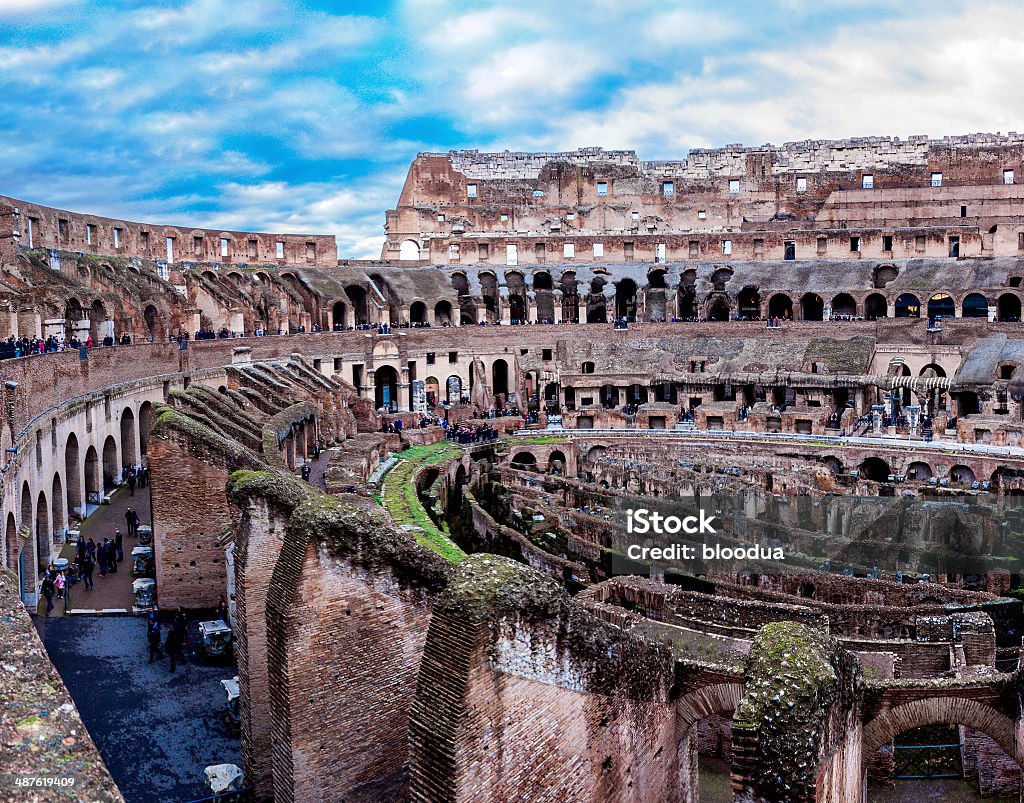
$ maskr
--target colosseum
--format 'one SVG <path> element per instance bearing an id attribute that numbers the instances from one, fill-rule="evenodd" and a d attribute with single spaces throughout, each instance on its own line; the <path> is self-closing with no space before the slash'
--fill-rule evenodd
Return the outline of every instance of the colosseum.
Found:
<path id="1" fill-rule="evenodd" d="M 173 771 L 202 777 L 204 764 L 239 763 L 245 778 L 232 801 L 633 801 L 842 802 L 916 800 L 1022 800 L 1022 694 L 1024 478 L 1024 134 L 809 141 L 691 151 L 684 161 L 642 162 L 633 151 L 419 153 L 410 166 L 378 260 L 338 259 L 334 236 L 210 230 L 109 219 L 0 196 L 0 364 L 3 454 L 0 778 L 60 774 L 78 786 L 36 792 L 41 800 L 178 800 L 146 757 L 147 793 L 138 792 L 145 752 L 175 749 L 136 718 L 115 729 L 76 677 L 75 641 L 115 622 L 142 672 L 146 665 L 147 618 L 172 633 L 181 613 L 190 624 L 187 672 L 198 673 L 207 644 L 195 621 L 228 621 L 234 661 L 213 677 L 238 675 L 238 761 L 191 756 Z M 123 534 L 124 572 L 152 576 L 156 587 L 98 571 L 94 589 L 83 590 L 88 537 L 101 542 L 132 503 L 141 515 Z M 714 536 L 677 527 L 660 536 L 633 527 L 637 510 L 677 520 L 698 510 L 714 518 Z M 158 703 L 201 694 L 197 673 Z M 140 752 L 122 750 L 116 730 L 131 732 Z M 11 784 L 0 798 L 24 800 Z"/>

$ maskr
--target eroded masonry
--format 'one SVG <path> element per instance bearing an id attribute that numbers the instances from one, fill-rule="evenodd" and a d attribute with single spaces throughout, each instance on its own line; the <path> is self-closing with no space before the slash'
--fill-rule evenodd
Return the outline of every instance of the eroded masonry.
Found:
<path id="1" fill-rule="evenodd" d="M 15 674 L 34 675 L 40 661 L 23 606 L 37 603 L 41 575 L 73 527 L 121 481 L 123 466 L 145 463 L 151 468 L 157 591 L 160 608 L 198 608 L 229 594 L 236 637 L 246 780 L 259 801 L 701 800 L 701 791 L 737 801 L 862 801 L 906 787 L 908 747 L 942 742 L 958 776 L 979 795 L 1020 797 L 1024 746 L 1021 583 L 1024 477 L 1024 136 L 866 139 L 696 151 L 680 162 L 641 162 L 632 151 L 420 154 L 411 165 L 378 261 L 338 260 L 332 236 L 202 230 L 107 219 L 0 197 L 0 313 L 3 474 L 4 580 Z M 730 559 L 666 566 L 631 558 L 622 511 L 712 498 L 730 549 L 765 542 L 785 550 L 785 564 Z M 4 715 L 1 762 L 39 735 Z M 297 469 L 328 448 L 323 487 L 299 480 Z M 109 776 L 82 777 L 96 799 L 117 799 Z M 48 749 L 95 754 L 88 738 Z"/>

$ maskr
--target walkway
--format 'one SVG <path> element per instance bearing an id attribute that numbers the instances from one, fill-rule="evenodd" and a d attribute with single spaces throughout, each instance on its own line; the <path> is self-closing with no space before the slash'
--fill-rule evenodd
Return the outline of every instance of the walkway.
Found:
<path id="1" fill-rule="evenodd" d="M 82 524 L 81 531 L 87 541 L 90 537 L 99 545 L 105 536 L 112 540 L 118 528 L 124 535 L 124 560 L 118 564 L 118 572 L 101 576 L 98 566 L 94 572 L 94 589 L 87 591 L 81 582 L 72 586 L 69 608 L 98 610 L 109 609 L 125 609 L 130 612 L 134 601 L 132 586 L 134 578 L 131 573 L 131 551 L 139 542 L 128 536 L 125 515 L 128 508 L 133 506 L 144 523 L 151 523 L 151 511 L 149 487 L 143 489 L 137 488 L 133 497 L 130 493 L 126 485 L 115 491 L 111 499 L 111 504 L 99 506 Z M 75 544 L 64 544 L 60 556 L 72 561 L 75 554 Z M 50 617 L 63 615 L 64 605 L 56 601 Z M 41 599 L 37 612 L 42 615 L 45 611 L 45 599 Z"/>

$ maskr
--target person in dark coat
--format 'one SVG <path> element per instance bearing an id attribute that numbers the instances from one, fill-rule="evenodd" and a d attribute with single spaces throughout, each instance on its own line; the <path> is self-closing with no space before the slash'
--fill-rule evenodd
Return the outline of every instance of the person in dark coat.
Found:
<path id="1" fill-rule="evenodd" d="M 93 572 L 95 567 L 95 563 L 90 555 L 86 554 L 81 563 L 81 567 L 84 584 L 84 590 L 89 590 L 93 588 Z"/>
<path id="2" fill-rule="evenodd" d="M 55 584 L 48 571 L 47 572 L 42 583 L 42 587 L 41 589 L 47 603 L 46 612 L 45 611 L 47 618 L 54 607 L 53 603 L 53 599 L 56 589 Z"/>
<path id="3" fill-rule="evenodd" d="M 135 488 L 137 483 L 137 476 L 134 468 L 131 468 L 128 473 L 127 478 L 127 483 L 130 490 L 130 495 L 134 496 L 135 492 Z"/>
<path id="4" fill-rule="evenodd" d="M 138 527 L 140 520 L 138 515 L 131 506 L 125 513 L 125 517 L 127 525 L 128 535 L 132 537 L 138 537 Z"/>
<path id="5" fill-rule="evenodd" d="M 117 558 L 115 544 L 113 540 L 105 539 L 107 542 L 107 565 L 109 573 L 117 573 L 116 556 Z"/>
<path id="6" fill-rule="evenodd" d="M 186 639 L 186 624 L 184 614 L 179 611 L 175 616 L 171 627 L 166 639 L 165 648 L 170 660 L 170 672 L 175 672 L 177 662 L 185 663 L 185 659 L 183 649 Z"/>
<path id="7" fill-rule="evenodd" d="M 109 539 L 104 538 L 103 542 L 97 547 L 97 561 L 100 571 L 100 576 L 102 577 L 106 575 L 108 570 L 108 561 Z"/>
<path id="8" fill-rule="evenodd" d="M 118 528 L 115 533 L 114 542 L 116 549 L 116 561 L 123 561 L 123 535 Z"/>
<path id="9" fill-rule="evenodd" d="M 147 638 L 149 646 L 149 659 L 148 663 L 152 664 L 155 659 L 162 659 L 163 655 L 160 645 L 160 625 L 157 613 L 155 610 L 150 613 L 147 625 Z"/>

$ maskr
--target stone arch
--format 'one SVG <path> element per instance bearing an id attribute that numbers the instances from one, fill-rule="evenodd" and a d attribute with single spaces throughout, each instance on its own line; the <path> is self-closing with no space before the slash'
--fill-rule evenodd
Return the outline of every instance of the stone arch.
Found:
<path id="1" fill-rule="evenodd" d="M 451 274 L 450 281 L 452 288 L 461 296 L 469 295 L 470 293 L 467 275 L 463 271 L 458 271 Z"/>
<path id="2" fill-rule="evenodd" d="M 503 359 L 497 359 L 492 363 L 491 378 L 492 378 L 491 389 L 494 395 L 505 394 L 509 393 L 509 378 L 508 363 Z"/>
<path id="3" fill-rule="evenodd" d="M 420 260 L 420 244 L 415 240 L 407 239 L 400 242 L 399 253 L 399 259 L 402 261 L 416 261 Z"/>
<path id="4" fill-rule="evenodd" d="M 724 292 L 726 284 L 730 281 L 735 272 L 729 267 L 720 267 L 713 272 L 710 278 L 711 284 L 716 292 Z"/>
<path id="5" fill-rule="evenodd" d="M 385 408 L 390 409 L 396 408 L 398 403 L 398 374 L 395 368 L 387 364 L 376 369 L 374 373 L 375 395 L 375 409 Z"/>
<path id="6" fill-rule="evenodd" d="M 575 271 L 564 271 L 561 276 L 559 283 L 560 288 L 562 292 L 562 320 L 567 322 L 579 323 L 578 286 Z"/>
<path id="7" fill-rule="evenodd" d="M 918 481 L 930 479 L 933 475 L 932 467 L 927 463 L 922 461 L 916 461 L 909 464 L 906 471 L 907 478 Z"/>
<path id="8" fill-rule="evenodd" d="M 864 317 L 869 320 L 888 317 L 888 303 L 884 295 L 875 292 L 867 296 L 864 307 Z"/>
<path id="9" fill-rule="evenodd" d="M 105 440 L 103 445 L 102 460 L 102 484 L 104 492 L 108 492 L 114 489 L 120 476 L 120 468 L 118 456 L 117 442 L 113 436 L 108 436 Z"/>
<path id="10" fill-rule="evenodd" d="M 832 300 L 831 305 L 833 317 L 842 316 L 855 317 L 857 314 L 857 305 L 855 300 L 849 293 L 838 293 Z"/>
<path id="11" fill-rule="evenodd" d="M 52 535 L 50 520 L 50 511 L 45 491 L 40 491 L 37 498 L 35 513 L 35 525 L 37 568 L 37 573 L 42 574 L 49 564 Z"/>
<path id="12" fill-rule="evenodd" d="M 962 725 L 984 733 L 996 742 L 1020 766 L 1020 761 L 1016 753 L 1015 728 L 1013 720 L 991 707 L 975 700 L 958 697 L 938 697 L 911 701 L 895 707 L 865 724 L 862 740 L 862 761 L 865 766 L 880 748 L 905 731 L 934 724 Z"/>
<path id="13" fill-rule="evenodd" d="M 791 320 L 793 316 L 793 307 L 791 298 L 788 295 L 779 293 L 772 296 L 769 301 L 768 313 L 770 318 L 776 318 Z"/>
<path id="14" fill-rule="evenodd" d="M 20 553 L 16 519 L 14 512 L 9 512 L 7 517 L 5 530 L 4 545 L 4 553 L 5 565 L 11 570 L 17 573 L 18 553 Z"/>
<path id="15" fill-rule="evenodd" d="M 615 284 L 615 318 L 624 318 L 628 320 L 635 320 L 637 312 L 637 287 L 636 282 L 629 278 L 624 278 Z"/>
<path id="16" fill-rule="evenodd" d="M 724 297 L 719 297 L 712 300 L 708 303 L 706 316 L 708 321 L 722 322 L 730 320 L 730 307 L 728 302 Z"/>
<path id="17" fill-rule="evenodd" d="M 987 298 L 983 295 L 979 293 L 971 293 L 964 297 L 961 307 L 961 315 L 965 318 L 988 318 L 989 310 L 989 304 Z"/>
<path id="18" fill-rule="evenodd" d="M 102 341 L 105 335 L 106 330 L 105 326 L 107 318 L 106 308 L 100 299 L 95 299 L 92 304 L 90 310 L 90 332 L 94 345 L 99 345 Z"/>
<path id="19" fill-rule="evenodd" d="M 899 273 L 898 269 L 892 265 L 879 265 L 872 271 L 872 284 L 875 289 L 883 289 L 891 282 L 896 279 Z"/>
<path id="20" fill-rule="evenodd" d="M 331 308 L 332 312 L 332 329 L 336 331 L 340 329 L 344 329 L 346 325 L 346 316 L 347 306 L 344 301 L 339 300 L 334 302 Z"/>
<path id="21" fill-rule="evenodd" d="M 481 296 L 485 305 L 486 320 L 490 322 L 497 321 L 500 317 L 500 298 L 498 290 L 497 275 L 492 271 L 480 271 L 479 278 L 481 289 Z"/>
<path id="22" fill-rule="evenodd" d="M 51 519 L 52 523 L 52 528 L 54 532 L 62 531 L 66 528 L 67 520 L 65 506 L 65 498 L 62 479 L 59 472 L 55 472 L 53 478 L 51 488 L 52 515 Z"/>
<path id="23" fill-rule="evenodd" d="M 824 301 L 818 294 L 809 292 L 801 296 L 801 319 L 805 321 L 822 321 L 824 314 Z"/>
<path id="24" fill-rule="evenodd" d="M 888 477 L 893 473 L 887 462 L 879 457 L 875 456 L 866 458 L 858 467 L 860 478 L 878 482 L 884 482 L 888 481 Z"/>
<path id="25" fill-rule="evenodd" d="M 760 319 L 760 310 L 761 298 L 757 287 L 747 286 L 742 289 L 737 297 L 737 309 L 738 313 L 742 318 L 751 319 Z"/>
<path id="26" fill-rule="evenodd" d="M 122 465 L 135 465 L 138 459 L 137 448 L 137 432 L 135 416 L 131 407 L 125 407 L 122 413 L 120 421 L 120 451 Z"/>
<path id="27" fill-rule="evenodd" d="M 962 484 L 972 483 L 976 479 L 974 471 L 968 466 L 961 464 L 953 465 L 949 470 L 949 478 L 951 482 Z"/>
<path id="28" fill-rule="evenodd" d="M 440 300 L 435 304 L 434 311 L 434 320 L 435 324 L 441 326 L 453 324 L 453 309 L 451 303 L 446 300 Z"/>
<path id="29" fill-rule="evenodd" d="M 422 324 L 427 322 L 427 309 L 426 304 L 422 301 L 415 301 L 410 306 L 410 323 L 415 324 Z"/>
<path id="30" fill-rule="evenodd" d="M 78 441 L 75 433 L 70 433 L 66 441 L 64 453 L 65 476 L 67 487 L 66 494 L 67 508 L 69 515 L 84 513 L 83 496 L 83 475 L 81 459 Z"/>
<path id="31" fill-rule="evenodd" d="M 90 503 L 98 504 L 102 489 L 100 467 L 98 455 L 95 446 L 90 445 L 86 452 L 84 466 L 84 481 L 86 496 L 86 502 Z"/>
<path id="32" fill-rule="evenodd" d="M 603 458 L 607 451 L 607 447 L 603 445 L 595 445 L 590 448 L 587 453 L 586 459 L 588 462 L 595 463 L 602 458 Z"/>
<path id="33" fill-rule="evenodd" d="M 361 286 L 353 284 L 345 287 L 345 293 L 352 303 L 355 320 L 355 325 L 363 325 L 369 323 L 369 303 L 367 290 Z"/>
<path id="34" fill-rule="evenodd" d="M 900 318 L 916 318 L 920 317 L 921 303 L 918 297 L 910 293 L 904 293 L 897 297 L 895 304 L 895 317 Z"/>
<path id="35" fill-rule="evenodd" d="M 460 403 L 462 396 L 462 379 L 457 375 L 450 375 L 446 381 L 446 399 L 448 404 L 456 404 Z"/>
<path id="36" fill-rule="evenodd" d="M 676 703 L 676 723 L 677 765 L 679 769 L 681 788 L 692 790 L 693 799 L 700 799 L 699 786 L 699 769 L 697 729 L 700 722 L 711 716 L 732 716 L 744 692 L 743 685 L 739 683 L 718 683 L 698 689 L 679 698 Z"/>
<path id="37" fill-rule="evenodd" d="M 550 273 L 546 270 L 539 270 L 534 273 L 532 277 L 533 287 L 534 290 L 553 290 L 553 281 Z"/>
<path id="38" fill-rule="evenodd" d="M 1002 322 L 1015 322 L 1021 320 L 1021 301 L 1019 296 L 1014 293 L 1003 293 L 997 300 L 997 319 Z"/>
<path id="39" fill-rule="evenodd" d="M 145 401 L 140 405 L 139 412 L 139 437 L 140 451 L 142 455 L 146 455 L 148 451 L 148 439 L 154 423 L 155 415 L 151 401 Z"/>
<path id="40" fill-rule="evenodd" d="M 143 318 L 146 330 L 149 335 L 154 338 L 162 338 L 163 334 L 163 329 L 157 308 L 152 304 L 148 304 L 143 311 Z"/>
<path id="41" fill-rule="evenodd" d="M 32 495 L 31 488 L 27 480 L 23 482 L 20 497 L 20 526 L 26 529 L 30 538 L 33 531 L 32 504 Z"/>
<path id="42" fill-rule="evenodd" d="M 514 467 L 526 468 L 532 470 L 536 470 L 537 464 L 537 458 L 533 453 L 526 449 L 521 449 L 514 452 L 510 457 L 509 462 Z"/>
<path id="43" fill-rule="evenodd" d="M 956 308 L 955 301 L 949 293 L 943 292 L 937 292 L 929 300 L 927 306 L 927 315 L 929 319 L 954 317 Z"/>
<path id="44" fill-rule="evenodd" d="M 567 463 L 566 456 L 561 450 L 553 450 L 548 457 L 548 473 L 557 473 L 564 477 L 566 471 L 566 467 Z"/>

